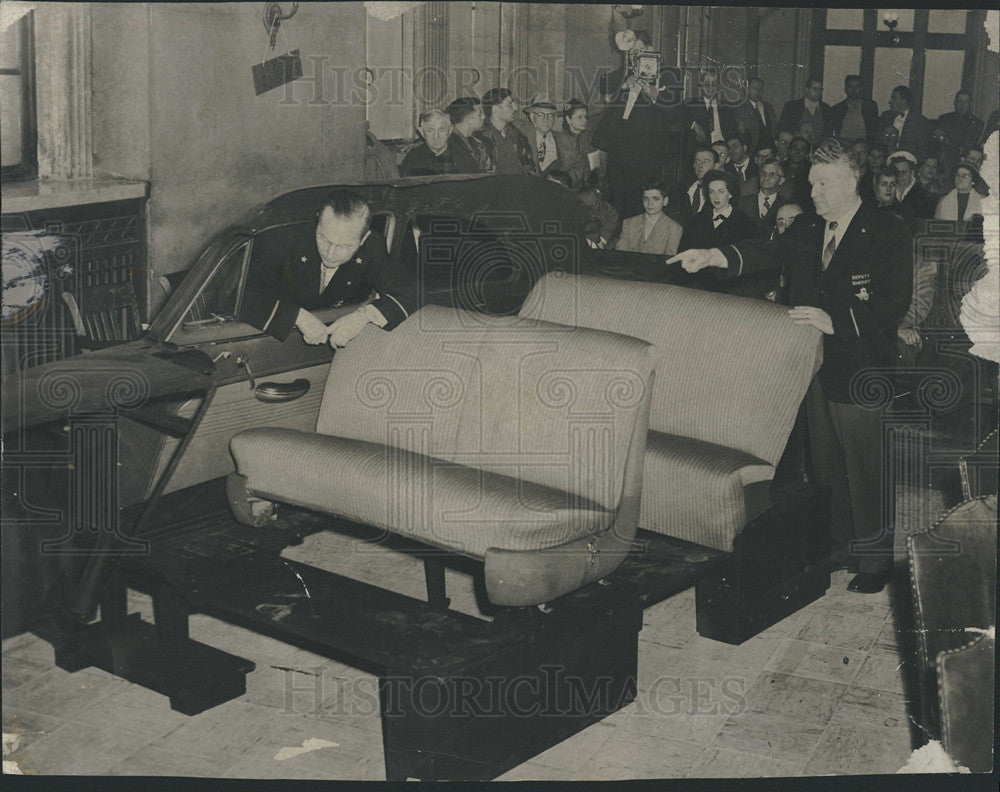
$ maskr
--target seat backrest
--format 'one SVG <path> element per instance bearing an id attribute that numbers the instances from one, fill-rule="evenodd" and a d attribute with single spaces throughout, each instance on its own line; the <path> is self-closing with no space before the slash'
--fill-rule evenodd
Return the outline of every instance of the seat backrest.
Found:
<path id="1" fill-rule="evenodd" d="M 371 325 L 334 357 L 320 410 L 316 431 L 426 454 L 448 462 L 486 470 L 568 492 L 612 509 L 618 506 L 630 446 L 635 444 L 635 427 L 642 421 L 640 443 L 644 442 L 653 367 L 653 348 L 641 340 L 603 331 L 569 327 L 515 317 L 499 317 L 432 305 L 421 309 L 389 333 Z"/>
<path id="2" fill-rule="evenodd" d="M 784 449 L 802 399 L 822 359 L 821 334 L 814 328 L 792 324 L 785 307 L 765 301 L 665 284 L 627 281 L 554 272 L 546 274 L 535 286 L 519 312 L 522 317 L 607 330 L 643 339 L 656 346 L 658 361 L 650 414 L 650 430 L 693 438 L 749 453 L 774 465 Z"/>

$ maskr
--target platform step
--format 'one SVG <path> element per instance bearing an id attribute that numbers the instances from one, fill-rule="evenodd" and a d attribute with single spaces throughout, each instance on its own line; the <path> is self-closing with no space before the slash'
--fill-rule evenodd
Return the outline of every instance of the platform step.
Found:
<path id="1" fill-rule="evenodd" d="M 187 715 L 195 715 L 217 705 L 244 695 L 246 691 L 245 676 L 256 668 L 250 660 L 189 640 L 181 651 L 172 656 L 163 651 L 154 626 L 142 620 L 138 614 L 129 614 L 110 637 L 101 622 L 90 624 L 80 630 L 74 648 L 56 652 L 56 665 L 71 672 L 90 665 L 169 697 L 172 709 Z"/>

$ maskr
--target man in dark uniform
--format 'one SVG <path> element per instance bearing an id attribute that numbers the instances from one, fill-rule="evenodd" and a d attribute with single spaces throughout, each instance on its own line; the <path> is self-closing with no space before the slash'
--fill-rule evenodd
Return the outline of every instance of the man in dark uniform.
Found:
<path id="1" fill-rule="evenodd" d="M 684 251 L 666 263 L 680 262 L 689 273 L 716 266 L 736 276 L 778 266 L 784 267 L 791 322 L 811 325 L 824 333 L 823 363 L 806 397 L 813 479 L 832 488 L 832 565 L 858 569 L 848 587 L 852 592 L 873 593 L 882 590 L 890 578 L 892 566 L 892 526 L 882 523 L 882 429 L 879 405 L 867 402 L 866 369 L 891 369 L 896 358 L 896 332 L 910 305 L 913 276 L 911 241 L 907 226 L 894 216 L 862 202 L 857 191 L 858 166 L 836 140 L 828 140 L 811 155 L 810 179 L 816 212 L 798 216 L 786 232 L 772 241 L 746 240 L 718 249 Z"/>
<path id="2" fill-rule="evenodd" d="M 282 250 L 263 250 L 251 269 L 252 279 L 248 281 L 240 319 L 282 341 L 297 327 L 307 343 L 343 347 L 370 322 L 391 331 L 416 308 L 416 288 L 412 280 L 388 259 L 385 238 L 370 229 L 370 209 L 361 196 L 350 190 L 337 190 L 329 195 L 321 206 L 314 238 L 284 239 L 289 246 Z M 376 299 L 327 326 L 311 311 L 339 305 L 365 302 L 374 293 Z"/>

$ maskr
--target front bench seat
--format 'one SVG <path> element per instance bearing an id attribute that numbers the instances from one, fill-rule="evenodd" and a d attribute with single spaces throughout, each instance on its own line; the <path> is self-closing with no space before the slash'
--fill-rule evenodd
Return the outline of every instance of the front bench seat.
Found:
<path id="1" fill-rule="evenodd" d="M 604 331 L 569 327 L 514 317 L 492 317 L 452 308 L 426 306 L 388 333 L 371 325 L 333 358 L 315 433 L 273 428 L 252 429 L 234 436 L 231 446 L 237 469 L 229 484 L 234 513 L 245 521 L 253 519 L 246 500 L 279 501 L 331 514 L 403 535 L 431 546 L 483 560 L 487 595 L 494 605 L 520 606 L 543 603 L 611 573 L 625 557 L 636 531 L 653 370 L 653 349 L 644 341 Z"/>

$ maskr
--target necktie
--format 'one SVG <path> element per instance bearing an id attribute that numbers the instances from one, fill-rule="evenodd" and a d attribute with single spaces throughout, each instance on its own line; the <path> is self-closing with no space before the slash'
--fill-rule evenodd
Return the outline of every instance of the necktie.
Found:
<path id="1" fill-rule="evenodd" d="M 756 108 L 761 119 L 762 124 L 766 126 L 767 122 L 766 116 L 763 104 L 759 101 L 756 105 Z"/>
<path id="2" fill-rule="evenodd" d="M 823 271 L 827 269 L 837 247 L 836 238 L 835 234 L 832 234 L 825 248 L 822 257 L 822 265 Z M 835 220 L 829 224 L 829 230 L 834 233 L 838 225 Z"/>
<path id="3" fill-rule="evenodd" d="M 771 196 L 765 196 L 762 208 L 760 214 L 761 219 L 765 219 L 770 209 L 771 201 Z"/>
<path id="4" fill-rule="evenodd" d="M 544 138 L 542 138 L 538 147 L 538 155 L 539 163 L 543 162 L 545 158 L 546 154 L 546 143 Z"/>
<path id="5" fill-rule="evenodd" d="M 722 223 L 725 218 L 721 215 L 715 215 L 713 219 L 713 223 L 716 228 Z"/>

